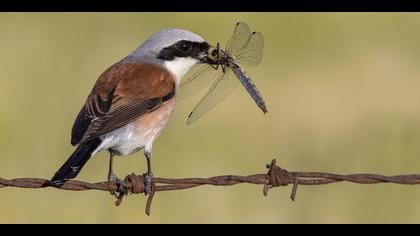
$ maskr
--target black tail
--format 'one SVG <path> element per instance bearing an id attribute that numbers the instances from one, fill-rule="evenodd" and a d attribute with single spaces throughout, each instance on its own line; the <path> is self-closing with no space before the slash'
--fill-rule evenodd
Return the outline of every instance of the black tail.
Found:
<path id="1" fill-rule="evenodd" d="M 63 183 L 66 180 L 72 179 L 76 177 L 80 171 L 90 158 L 92 156 L 92 152 L 98 147 L 101 142 L 100 138 L 97 138 L 80 145 L 77 148 L 73 153 L 63 165 L 55 174 L 51 181 L 57 184 Z"/>

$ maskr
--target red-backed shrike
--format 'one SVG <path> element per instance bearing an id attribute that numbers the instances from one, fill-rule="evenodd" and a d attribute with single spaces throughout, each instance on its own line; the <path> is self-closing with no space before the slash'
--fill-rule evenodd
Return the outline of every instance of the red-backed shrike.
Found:
<path id="1" fill-rule="evenodd" d="M 166 125 L 174 107 L 178 88 L 181 79 L 191 67 L 198 63 L 206 63 L 207 53 L 210 47 L 201 37 L 189 31 L 180 29 L 167 29 L 153 35 L 132 53 L 112 66 L 100 75 L 75 121 L 72 130 L 71 145 L 78 145 L 74 152 L 56 173 L 51 181 L 59 185 L 66 180 L 75 178 L 86 163 L 93 155 L 106 149 L 110 154 L 110 160 L 108 180 L 120 184 L 124 184 L 113 172 L 112 165 L 114 156 L 125 156 L 143 149 L 147 160 L 148 171 L 145 175 L 146 183 L 150 183 L 152 177 L 151 162 L 153 143 Z M 146 191 L 150 191 L 150 186 L 146 186 Z"/>

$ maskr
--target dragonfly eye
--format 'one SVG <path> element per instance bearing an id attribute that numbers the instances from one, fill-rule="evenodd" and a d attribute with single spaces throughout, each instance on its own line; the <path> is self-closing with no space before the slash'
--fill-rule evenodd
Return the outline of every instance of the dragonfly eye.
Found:
<path id="1" fill-rule="evenodd" d="M 219 50 L 216 48 L 210 48 L 207 54 L 208 59 L 214 62 L 216 62 L 219 58 Z"/>

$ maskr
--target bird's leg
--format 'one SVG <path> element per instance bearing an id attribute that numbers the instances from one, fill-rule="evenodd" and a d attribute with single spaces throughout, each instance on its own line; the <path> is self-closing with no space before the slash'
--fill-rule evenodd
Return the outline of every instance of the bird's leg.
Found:
<path id="1" fill-rule="evenodd" d="M 113 182 L 119 186 L 124 186 L 124 181 L 120 179 L 114 174 L 113 169 L 113 164 L 114 156 L 112 152 L 113 151 L 109 151 L 110 155 L 109 168 L 108 176 L 108 180 L 109 182 Z M 112 191 L 111 193 L 112 195 L 116 195 L 116 191 Z"/>
<path id="2" fill-rule="evenodd" d="M 151 165 L 152 152 L 152 148 L 151 146 L 145 148 L 144 152 L 147 162 L 147 169 L 148 169 L 146 174 L 144 174 L 145 188 L 145 192 L 146 194 L 150 194 L 152 189 L 152 183 L 153 175 Z"/>

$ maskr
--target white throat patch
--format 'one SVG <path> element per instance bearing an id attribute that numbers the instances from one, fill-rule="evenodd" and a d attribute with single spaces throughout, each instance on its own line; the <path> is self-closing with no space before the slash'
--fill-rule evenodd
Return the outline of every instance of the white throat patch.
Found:
<path id="1" fill-rule="evenodd" d="M 177 82 L 177 85 L 179 85 L 180 81 L 182 78 L 188 71 L 192 67 L 199 62 L 197 61 L 199 60 L 189 57 L 182 57 L 180 58 L 176 57 L 176 58 L 170 61 L 166 61 L 165 60 L 164 65 L 168 71 L 174 75 Z"/>

